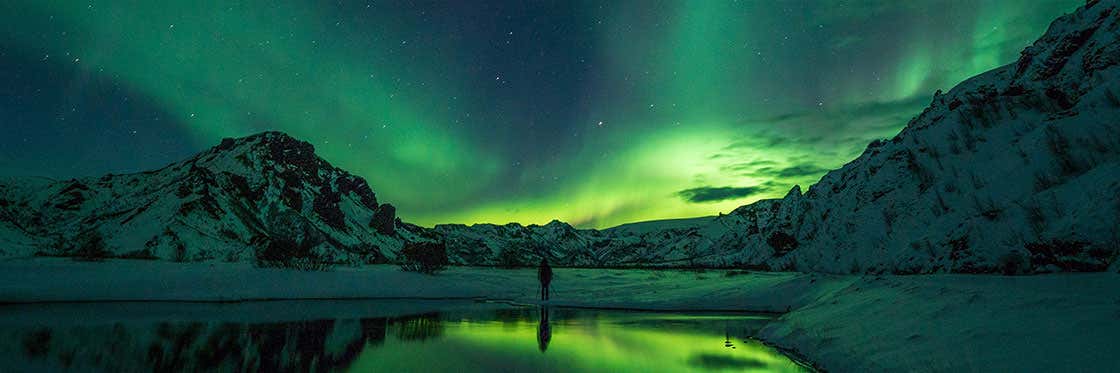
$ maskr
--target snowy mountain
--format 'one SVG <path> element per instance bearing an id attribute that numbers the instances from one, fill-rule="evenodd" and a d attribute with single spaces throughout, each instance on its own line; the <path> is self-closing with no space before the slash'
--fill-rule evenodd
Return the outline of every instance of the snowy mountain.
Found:
<path id="1" fill-rule="evenodd" d="M 759 201 L 716 217 L 637 223 L 604 230 L 577 229 L 557 220 L 545 225 L 439 225 L 429 230 L 401 222 L 390 204 L 379 204 L 367 182 L 316 157 L 312 145 L 275 132 L 226 141 L 192 158 L 152 172 L 60 181 L 41 179 L 0 179 L 0 256 L 88 255 L 91 248 L 106 247 L 111 256 L 197 261 L 213 260 L 242 261 L 279 256 L 313 257 L 333 262 L 364 263 L 392 260 L 403 245 L 413 241 L 442 241 L 455 264 L 498 265 L 534 264 L 545 256 L 558 265 L 726 267 L 854 273 L 1021 272 L 1120 270 L 1120 118 L 1120 34 L 1118 0 L 1093 1 L 1054 22 L 1042 38 L 1024 50 L 1018 61 L 964 81 L 946 93 L 937 92 L 930 105 L 893 138 L 872 142 L 857 159 L 829 173 L 805 192 L 796 186 L 783 198 Z"/>
<path id="2" fill-rule="evenodd" d="M 713 217 L 635 223 L 603 230 L 579 229 L 555 220 L 545 225 L 523 225 L 515 223 L 504 225 L 483 224 L 467 225 L 438 225 L 432 229 L 446 244 L 452 262 L 459 263 L 489 265 L 534 265 L 546 257 L 554 264 L 573 266 L 604 267 L 629 266 L 686 267 L 724 267 L 739 266 L 744 262 L 734 260 L 745 248 L 737 242 L 722 242 L 741 227 Z"/>
<path id="3" fill-rule="evenodd" d="M 964 272 L 1076 270 L 1102 270 L 1115 260 L 1120 243 L 1120 64 L 1120 12 L 1117 1 L 1094 1 L 1054 21 L 1043 37 L 1024 50 L 1016 62 L 969 79 L 945 93 L 937 92 L 931 104 L 892 139 L 872 143 L 857 159 L 823 177 L 803 195 L 797 187 L 781 200 L 762 202 L 736 209 L 728 218 L 759 232 L 744 238 L 745 261 L 774 267 L 837 272 Z M 791 238 L 785 244 L 773 242 L 776 236 Z"/>
<path id="4" fill-rule="evenodd" d="M 373 262 L 387 259 L 412 235 L 408 230 L 398 230 L 393 206 L 379 203 L 365 180 L 336 168 L 315 155 L 313 145 L 274 131 L 238 139 L 225 139 L 218 145 L 187 160 L 150 172 L 61 181 L 38 179 L 9 179 L 0 182 L 0 231 L 5 255 L 88 255 L 154 258 L 183 261 L 223 260 L 228 261 L 252 260 L 270 247 L 281 254 L 312 255 L 324 260 L 340 262 Z M 107 253 L 88 253 L 102 246 Z"/>

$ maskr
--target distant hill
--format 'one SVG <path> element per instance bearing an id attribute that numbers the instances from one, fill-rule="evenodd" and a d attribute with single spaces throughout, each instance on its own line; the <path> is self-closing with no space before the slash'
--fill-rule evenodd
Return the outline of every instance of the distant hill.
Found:
<path id="1" fill-rule="evenodd" d="M 676 229 L 697 227 L 710 222 L 716 218 L 716 216 L 704 216 L 704 217 L 669 219 L 646 221 L 623 224 L 613 227 L 603 229 L 604 232 L 615 234 L 641 234 L 669 229 Z"/>

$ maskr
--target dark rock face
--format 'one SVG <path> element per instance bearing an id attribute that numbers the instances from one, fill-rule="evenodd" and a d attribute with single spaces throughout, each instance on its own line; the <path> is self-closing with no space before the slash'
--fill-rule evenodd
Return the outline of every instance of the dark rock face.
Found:
<path id="1" fill-rule="evenodd" d="M 1108 266 L 1110 261 L 1116 253 L 1116 248 L 1111 248 L 1099 245 L 1092 245 L 1087 242 L 1077 241 L 1051 240 L 1048 241 L 1028 243 L 1024 246 L 1030 257 L 1030 263 L 1034 270 L 1040 272 L 1058 271 L 1091 272 L 1104 271 Z"/>
<path id="2" fill-rule="evenodd" d="M 258 136 L 263 136 L 267 145 L 270 158 L 279 164 L 293 166 L 293 168 L 301 172 L 301 176 L 317 179 L 316 172 L 322 162 L 314 153 L 314 147 L 310 143 L 293 138 L 285 134 L 277 132 L 267 132 Z"/>
<path id="3" fill-rule="evenodd" d="M 262 195 L 260 190 L 253 190 L 248 183 L 248 179 L 243 176 L 226 172 L 226 175 L 229 179 L 237 196 L 247 201 L 258 202 L 261 200 Z"/>
<path id="4" fill-rule="evenodd" d="M 428 274 L 433 274 L 446 268 L 450 263 L 445 243 L 441 242 L 421 241 L 407 244 L 401 251 L 399 261 L 402 269 L 406 271 L 416 272 Z"/>
<path id="5" fill-rule="evenodd" d="M 85 201 L 86 199 L 85 193 L 89 191 L 89 187 L 81 182 L 74 180 L 58 194 L 61 197 L 55 205 L 56 208 L 64 210 L 78 210 Z"/>
<path id="6" fill-rule="evenodd" d="M 341 195 L 331 189 L 329 185 L 322 185 L 319 190 L 319 193 L 313 201 L 313 209 L 325 223 L 337 229 L 346 229 L 345 224 L 345 216 L 339 207 L 339 203 L 341 200 Z"/>
<path id="7" fill-rule="evenodd" d="M 387 203 L 380 206 L 376 211 L 369 225 L 380 233 L 386 235 L 393 235 L 395 232 L 395 224 L 397 219 L 395 217 L 395 207 Z"/>
<path id="8" fill-rule="evenodd" d="M 787 233 L 779 231 L 775 231 L 767 239 L 767 243 L 774 251 L 774 256 L 782 256 L 797 248 L 798 246 L 798 242 L 795 237 Z"/>
<path id="9" fill-rule="evenodd" d="M 378 208 L 378 202 L 374 193 L 368 184 L 363 178 L 351 175 L 347 177 L 337 180 L 339 192 L 343 194 L 352 193 L 358 196 L 362 204 L 370 209 L 374 209 Z"/>

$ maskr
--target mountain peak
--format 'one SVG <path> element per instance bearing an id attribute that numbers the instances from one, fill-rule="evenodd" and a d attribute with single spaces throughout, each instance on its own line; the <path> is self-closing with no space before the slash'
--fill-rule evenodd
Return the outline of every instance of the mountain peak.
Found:
<path id="1" fill-rule="evenodd" d="M 300 140 L 280 131 L 267 131 L 247 136 L 236 138 L 225 138 L 217 145 L 212 148 L 208 153 L 231 151 L 235 149 L 247 146 L 254 149 L 260 148 L 265 150 L 276 158 L 282 159 L 289 155 L 301 155 L 301 158 L 305 158 L 309 155 L 313 156 L 315 150 L 313 145 L 305 141 Z"/>
<path id="2" fill-rule="evenodd" d="M 320 170 L 330 170 L 336 168 L 316 155 L 314 146 L 308 142 L 300 140 L 280 131 L 268 131 L 237 138 L 225 138 L 218 144 L 199 154 L 189 162 L 196 166 L 220 170 L 234 170 L 246 167 L 251 170 L 277 169 L 297 172 L 301 175 L 314 178 Z"/>
<path id="3" fill-rule="evenodd" d="M 1025 78 L 1038 81 L 1059 78 L 1061 84 L 1078 85 L 1084 81 L 1080 78 L 1111 66 L 1117 63 L 1117 50 L 1115 22 L 1116 5 L 1100 6 L 1097 1 L 1089 1 L 1075 12 L 1063 16 L 1054 21 L 1044 35 L 1033 44 L 1022 51 L 1020 57 L 1015 64 L 1015 78 Z"/>

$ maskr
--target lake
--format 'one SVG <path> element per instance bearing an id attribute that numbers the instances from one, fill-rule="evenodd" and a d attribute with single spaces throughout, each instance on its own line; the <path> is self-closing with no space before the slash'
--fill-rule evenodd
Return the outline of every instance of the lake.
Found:
<path id="1" fill-rule="evenodd" d="M 451 371 L 464 372 L 525 371 L 640 371 L 644 372 L 709 371 L 800 372 L 810 371 L 776 350 L 749 338 L 773 318 L 769 315 L 708 313 L 667 313 L 539 307 L 464 301 L 278 301 L 223 304 L 213 303 L 110 303 L 11 305 L 0 306 L 0 366 L 19 371 L 200 371 Z"/>

